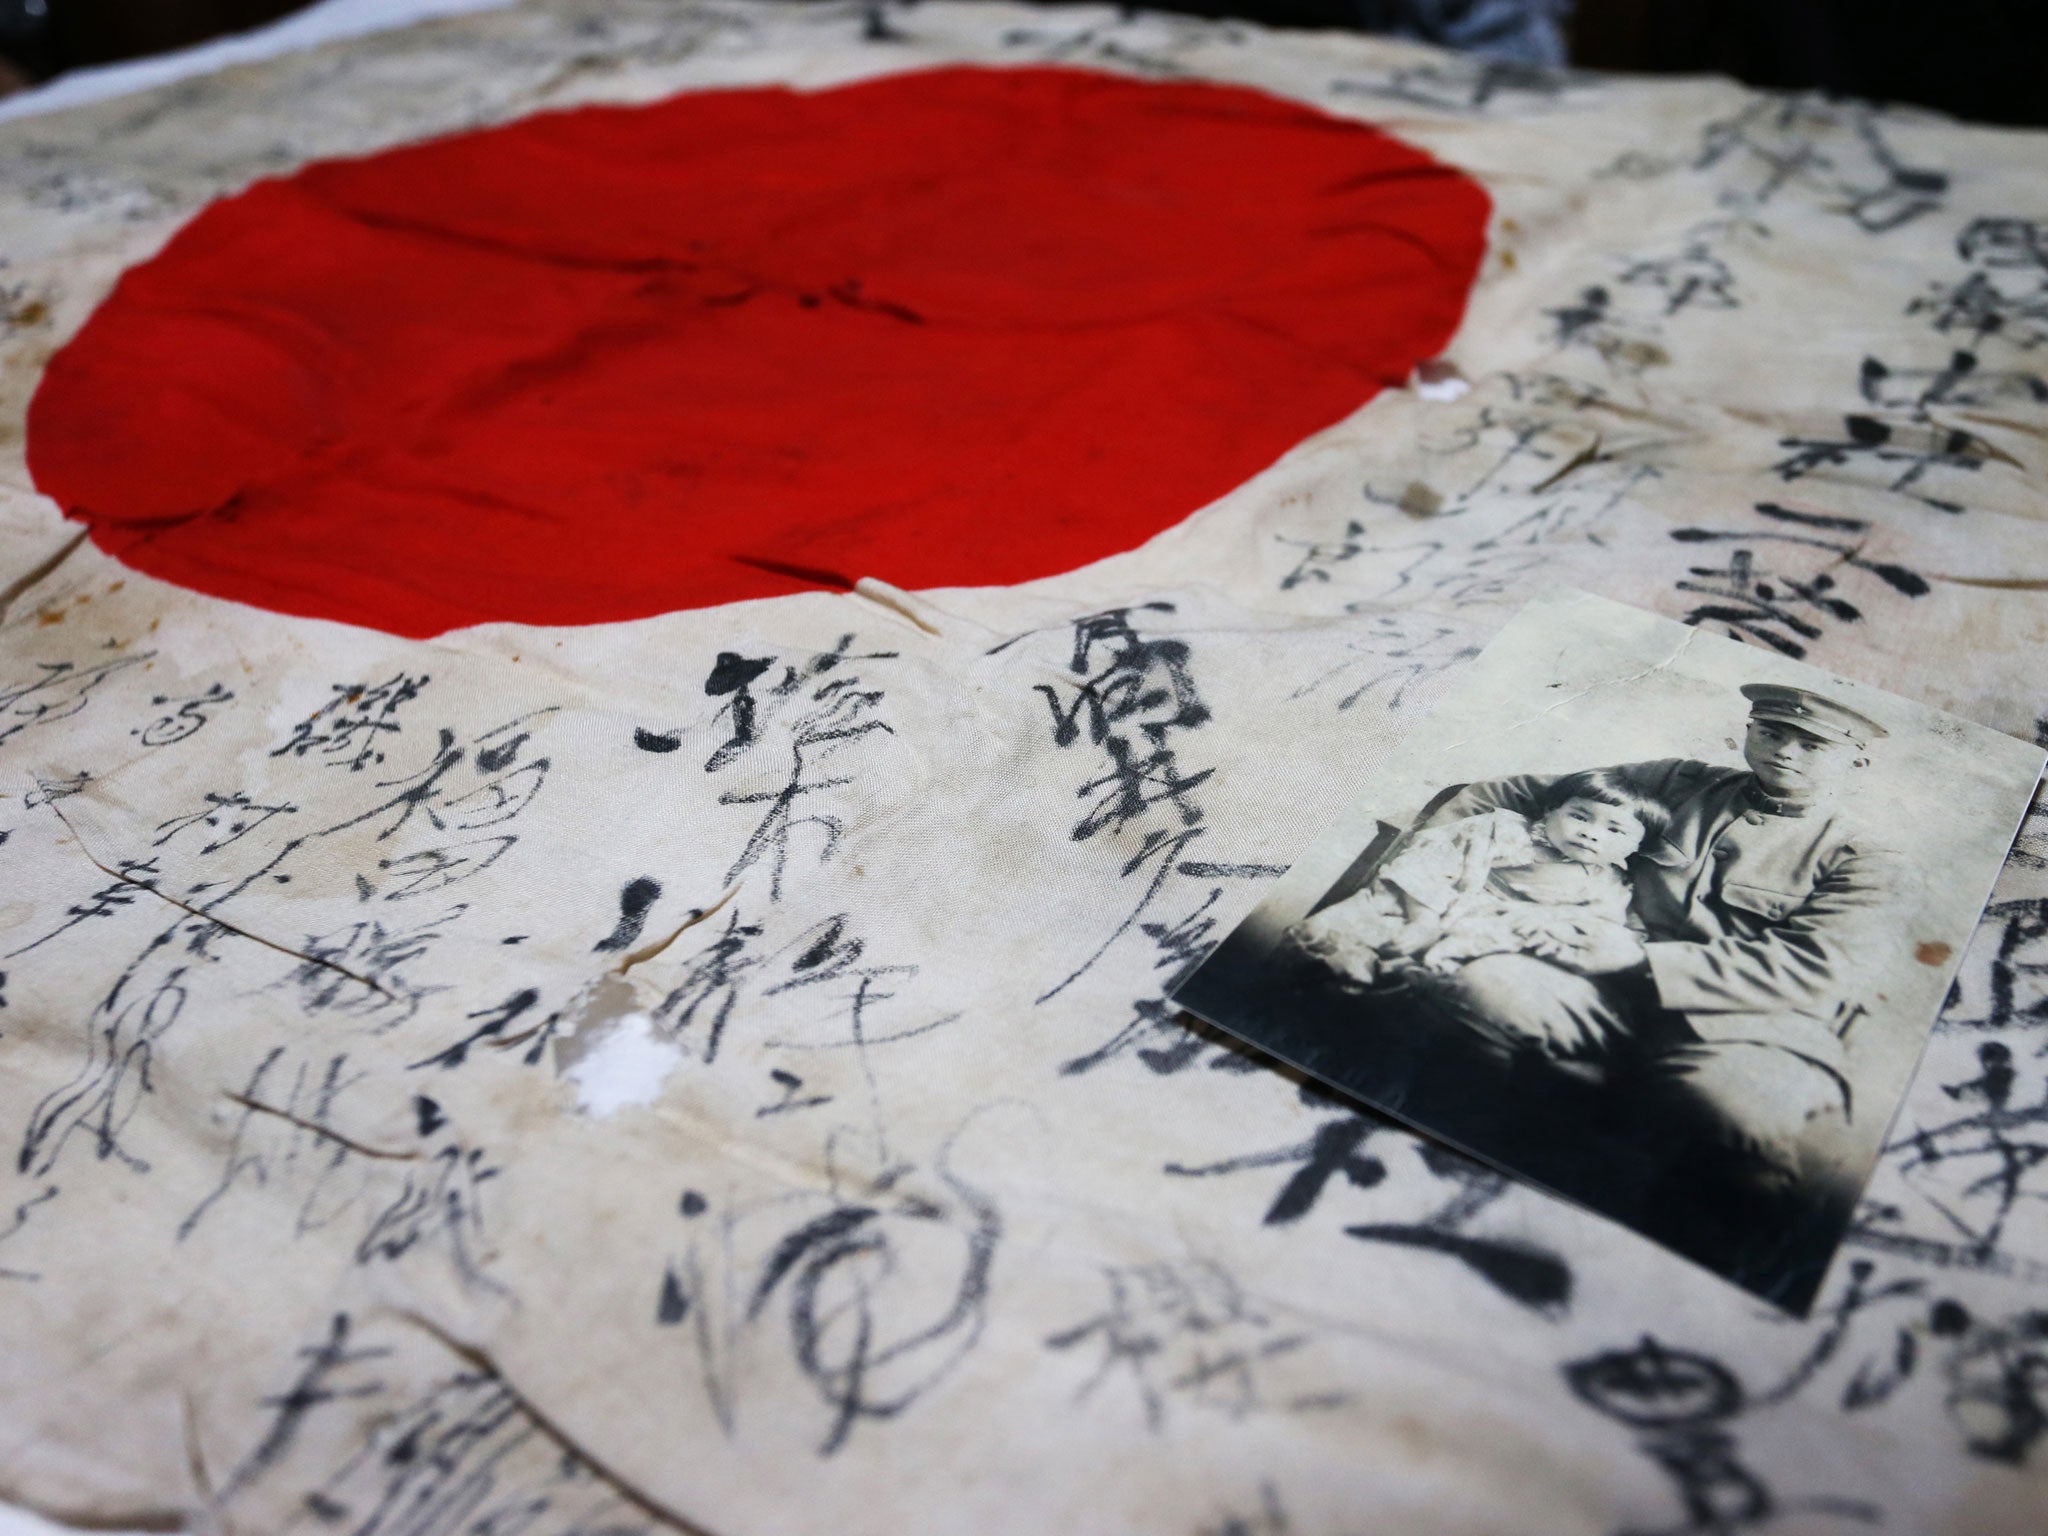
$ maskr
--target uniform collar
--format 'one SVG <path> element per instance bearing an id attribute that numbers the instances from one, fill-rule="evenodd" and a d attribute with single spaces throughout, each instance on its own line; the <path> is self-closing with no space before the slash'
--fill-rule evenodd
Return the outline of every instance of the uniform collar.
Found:
<path id="1" fill-rule="evenodd" d="M 1827 814 L 1835 806 L 1832 797 L 1811 797 L 1801 801 L 1767 796 L 1753 774 L 1745 771 L 1730 771 L 1727 777 L 1720 779 L 1712 798 L 1728 821 L 1750 819 L 1760 825 L 1764 816 L 1791 819 Z M 1640 855 L 1655 865 L 1671 869 L 1685 868 L 1693 854 L 1667 837 L 1645 844 Z M 1728 823 L 1717 820 L 1708 840 L 1712 842 Z"/>
<path id="2" fill-rule="evenodd" d="M 1753 774 L 1746 785 L 1742 799 L 1745 808 L 1773 816 L 1795 818 L 1807 816 L 1822 808 L 1825 803 L 1824 797 L 1783 798 L 1772 796 L 1765 791 Z"/>

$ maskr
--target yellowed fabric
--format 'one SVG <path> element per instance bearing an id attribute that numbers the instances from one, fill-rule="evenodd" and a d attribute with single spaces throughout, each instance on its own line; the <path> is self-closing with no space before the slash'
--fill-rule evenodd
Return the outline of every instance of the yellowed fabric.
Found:
<path id="1" fill-rule="evenodd" d="M 1173 1015 L 1161 991 L 1318 834 L 1448 676 L 1535 590 L 1566 583 L 1798 656 L 2023 738 L 2040 731 L 2048 349 L 2000 294 L 2035 292 L 1997 230 L 2048 218 L 2044 139 L 1718 84 L 1533 76 L 1370 40 L 1008 5 L 799 6 L 546 3 L 362 40 L 0 130 L 0 832 L 0 1053 L 0 1495 L 64 1517 L 252 1533 L 889 1532 L 1606 1532 L 1683 1529 L 2020 1531 L 2048 1501 L 2041 1316 L 2048 1303 L 2044 821 L 2023 832 L 1820 1308 L 1796 1325 L 1620 1230 L 1336 1106 Z M 1497 204 L 1491 254 L 1450 357 L 1470 392 L 1392 390 L 1141 549 L 1015 590 L 823 593 L 572 631 L 487 625 L 423 643 L 258 612 L 170 588 L 102 558 L 28 484 L 21 421 L 39 369 L 112 285 L 211 197 L 298 164 L 565 104 L 771 79 L 814 85 L 960 59 L 1237 80 L 1384 125 L 1482 178 Z M 775 662 L 749 743 L 703 683 L 723 651 Z M 635 1105 L 583 1112 L 612 1038 L 644 1043 Z M 621 920 L 624 890 L 659 884 L 637 927 Z"/>

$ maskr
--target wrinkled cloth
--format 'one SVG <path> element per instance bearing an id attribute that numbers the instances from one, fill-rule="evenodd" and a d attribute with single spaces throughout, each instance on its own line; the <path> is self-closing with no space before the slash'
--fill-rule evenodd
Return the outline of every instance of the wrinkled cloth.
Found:
<path id="1" fill-rule="evenodd" d="M 1966 950 L 1917 959 L 1942 1018 L 1811 1319 L 1796 1323 L 1609 1223 L 1321 1095 L 1176 1015 L 1163 989 L 1261 899 L 1507 615 L 1555 584 L 1591 590 L 2035 739 L 2048 561 L 2042 139 L 1846 102 L 1488 66 L 1420 47 L 1087 8 L 541 2 L 365 39 L 0 129 L 0 1053 L 0 1495 L 90 1523 L 418 1533 L 1047 1531 L 1576 1533 L 1865 1524 L 2006 1536 L 2048 1499 L 2043 994 L 2048 826 L 2037 807 Z M 298 168 L 565 107 L 737 85 L 821 86 L 964 62 L 1234 83 L 1380 128 L 1476 180 L 1493 204 L 1483 261 L 1444 355 L 1129 548 L 1011 585 L 906 588 L 885 561 L 788 594 L 599 623 L 474 622 L 422 639 L 203 594 L 111 558 L 33 487 L 22 436 L 31 392 L 119 281 L 218 199 Z"/>

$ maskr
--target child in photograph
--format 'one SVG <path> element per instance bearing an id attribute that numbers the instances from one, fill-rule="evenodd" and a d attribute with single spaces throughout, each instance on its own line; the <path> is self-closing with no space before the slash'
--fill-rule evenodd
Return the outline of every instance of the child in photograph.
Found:
<path id="1" fill-rule="evenodd" d="M 1289 932 L 1292 944 L 1358 986 L 1369 985 L 1405 969 L 1447 974 L 1472 959 L 1502 953 L 1527 953 L 1570 968 L 1603 931 L 1629 927 L 1632 889 L 1624 868 L 1629 858 L 1667 827 L 1667 812 L 1610 769 L 1568 775 L 1549 787 L 1533 817 L 1499 809 L 1414 833 L 1363 889 L 1302 921 Z"/>

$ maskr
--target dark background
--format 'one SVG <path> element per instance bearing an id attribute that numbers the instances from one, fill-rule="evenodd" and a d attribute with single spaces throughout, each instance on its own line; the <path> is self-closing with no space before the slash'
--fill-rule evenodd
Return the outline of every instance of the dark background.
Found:
<path id="1" fill-rule="evenodd" d="M 1242 16 L 1276 26 L 1350 28 L 1419 37 L 1518 62 L 1658 73 L 1724 73 L 1758 85 L 1801 88 L 1935 107 L 1969 120 L 2048 125 L 2048 0 L 1567 0 L 1171 0 L 1155 8 L 1212 16 Z M 262 24 L 300 8 L 301 0 L 0 0 L 0 93 L 79 67 L 157 53 Z"/>

